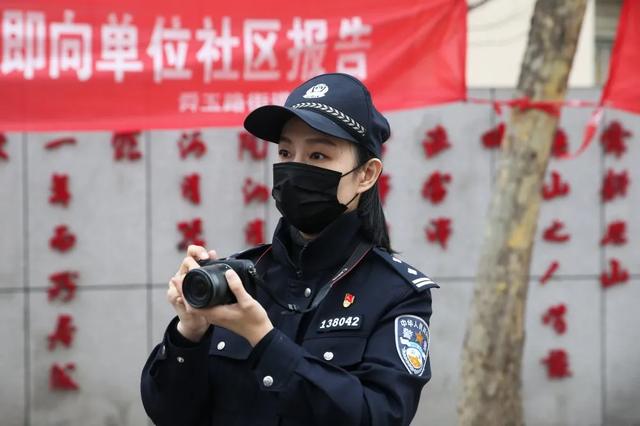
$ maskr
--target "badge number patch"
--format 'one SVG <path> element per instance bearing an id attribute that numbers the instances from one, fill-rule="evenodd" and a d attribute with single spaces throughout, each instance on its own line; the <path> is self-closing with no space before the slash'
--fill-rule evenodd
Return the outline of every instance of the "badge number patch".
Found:
<path id="1" fill-rule="evenodd" d="M 334 331 L 345 330 L 354 330 L 362 328 L 362 322 L 363 320 L 362 315 L 350 315 L 348 316 L 343 316 L 330 318 L 321 320 L 318 327 L 317 331 L 320 332 Z"/>
<path id="2" fill-rule="evenodd" d="M 428 357 L 430 332 L 427 323 L 422 318 L 412 315 L 400 315 L 395 320 L 395 344 L 400 358 L 407 369 L 412 374 L 417 375 L 421 375 L 424 371 Z"/>

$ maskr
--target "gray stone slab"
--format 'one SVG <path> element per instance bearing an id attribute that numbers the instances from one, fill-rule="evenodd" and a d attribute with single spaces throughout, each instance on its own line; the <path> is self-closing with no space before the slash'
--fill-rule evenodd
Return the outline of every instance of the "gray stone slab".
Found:
<path id="1" fill-rule="evenodd" d="M 630 131 L 632 135 L 626 139 L 627 152 L 619 158 L 611 155 L 604 155 L 604 167 L 599 177 L 597 189 L 599 191 L 602 185 L 602 178 L 609 168 L 617 173 L 627 170 L 629 182 L 626 198 L 618 197 L 611 201 L 604 204 L 604 212 L 605 216 L 604 227 L 610 222 L 622 220 L 627 221 L 627 244 L 619 246 L 611 245 L 604 246 L 605 263 L 606 269 L 609 270 L 609 260 L 616 257 L 623 267 L 632 274 L 640 274 L 640 220 L 637 219 L 640 206 L 640 152 L 640 116 L 615 110 L 607 110 L 601 126 L 601 132 L 614 120 L 620 122 L 626 130 Z M 604 229 L 598 236 L 598 241 L 604 236 Z M 600 146 L 599 138 L 595 143 Z"/>
<path id="2" fill-rule="evenodd" d="M 144 266 L 146 220 L 145 213 L 145 168 L 144 159 L 134 162 L 114 162 L 110 133 L 92 133 L 34 133 L 27 136 L 29 163 L 28 175 L 29 219 L 30 282 L 32 286 L 48 286 L 48 276 L 54 272 L 70 269 L 80 272 L 80 283 L 105 284 L 138 284 L 146 282 L 146 272 Z M 72 197 L 69 207 L 48 204 L 52 173 L 63 173 L 69 175 L 69 187 Z M 64 254 L 53 250 L 48 246 L 55 227 L 65 223 L 76 236 L 76 245 Z M 56 150 L 45 150 L 44 145 L 55 138 L 74 136 L 77 140 L 76 145 L 65 145 Z M 140 143 L 139 150 L 144 154 L 144 143 Z"/>
<path id="3" fill-rule="evenodd" d="M 605 416 L 605 424 L 617 426 L 640 424 L 640 406 L 639 402 L 640 388 L 640 346 L 638 342 L 638 311 L 637 306 L 640 299 L 640 280 L 636 279 L 622 286 L 613 287 L 603 291 L 605 322 L 604 363 L 605 369 L 604 374 L 605 380 L 604 389 L 606 393 Z"/>
<path id="4" fill-rule="evenodd" d="M 531 281 L 527 306 L 526 323 L 526 340 L 523 361 L 523 395 L 526 425 L 567 425 L 571 426 L 600 425 L 602 421 L 602 395 L 601 358 L 602 336 L 601 296 L 599 285 L 595 280 L 573 281 L 552 281 L 543 286 L 535 281 Z M 571 377 L 553 380 L 548 378 L 546 368 L 541 361 L 553 349 L 564 349 L 568 354 Z M 543 324 L 542 318 L 549 308 L 562 303 L 566 305 L 565 319 L 567 327 L 565 334 L 557 334 L 550 325 Z"/>
<path id="5" fill-rule="evenodd" d="M 391 188 L 385 209 L 391 229 L 392 246 L 404 254 L 405 260 L 434 277 L 473 277 L 476 271 L 480 244 L 487 211 L 490 192 L 490 154 L 480 144 L 480 135 L 490 128 L 492 109 L 483 105 L 455 103 L 441 106 L 394 113 L 388 115 L 392 130 L 392 138 L 389 142 L 384 160 L 385 170 L 391 177 Z M 422 197 L 423 184 L 434 171 L 451 174 L 451 182 L 448 186 L 448 195 L 440 204 L 434 205 Z M 422 145 L 426 132 L 438 125 L 442 125 L 446 130 L 452 147 L 427 160 Z M 442 217 L 451 218 L 453 230 L 445 251 L 441 246 L 427 241 L 425 231 L 431 220 Z M 474 96 L 489 97 L 488 91 L 473 91 Z"/>
<path id="6" fill-rule="evenodd" d="M 24 424 L 25 404 L 25 359 L 24 336 L 24 295 L 20 292 L 1 292 L 0 297 L 0 342 L 0 377 L 2 377 L 2 386 L 0 386 L 0 413 L 2 413 L 2 425 L 17 426 Z"/>
<path id="7" fill-rule="evenodd" d="M 161 342 L 168 324 L 176 315 L 176 314 L 172 306 L 168 303 L 167 296 L 167 288 L 153 288 L 152 293 L 152 347 Z"/>
<path id="8" fill-rule="evenodd" d="M 473 292 L 473 282 L 446 282 L 442 281 L 442 288 L 432 290 L 433 312 L 430 323 L 431 337 L 430 357 L 432 372 L 432 378 L 423 389 L 417 413 L 411 425 L 415 426 L 440 425 L 454 425 L 457 421 L 456 405 L 460 389 L 460 360 L 466 328 L 466 323 Z"/>
<path id="9" fill-rule="evenodd" d="M 151 132 L 151 167 L 152 257 L 152 281 L 156 283 L 169 282 L 186 253 L 176 247 L 182 237 L 177 228 L 177 222 L 193 220 L 198 217 L 202 219 L 204 231 L 203 235 L 208 248 L 216 250 L 221 257 L 241 250 L 246 247 L 244 228 L 248 222 L 258 218 L 265 218 L 266 205 L 253 203 L 245 206 L 243 202 L 242 188 L 245 178 L 250 178 L 257 182 L 264 182 L 267 160 L 251 160 L 247 154 L 242 161 L 238 161 L 238 129 L 203 130 L 202 137 L 207 147 L 207 153 L 198 159 L 190 156 L 181 161 L 177 144 L 182 132 Z M 182 197 L 181 183 L 184 176 L 193 173 L 200 173 L 201 204 L 195 205 Z"/>
<path id="10" fill-rule="evenodd" d="M 0 158 L 0 288 L 11 288 L 22 287 L 23 283 L 24 263 L 24 228 L 23 223 L 24 219 L 23 204 L 23 142 L 23 135 L 19 133 L 5 133 L 6 141 L 2 149 L 8 156 L 8 160 Z"/>
<path id="11" fill-rule="evenodd" d="M 571 275 L 597 275 L 600 269 L 600 255 L 599 244 L 601 223 L 599 190 L 601 179 L 599 171 L 600 151 L 597 146 L 597 138 L 585 152 L 575 158 L 569 159 L 551 158 L 546 172 L 545 183 L 550 183 L 553 171 L 559 173 L 564 181 L 570 184 L 570 193 L 566 196 L 542 201 L 538 223 L 530 273 L 537 276 L 543 275 L 554 260 L 560 264 L 554 276 Z M 559 127 L 566 132 L 570 148 L 568 152 L 575 153 L 582 142 L 584 129 L 593 110 L 589 108 L 565 107 L 562 111 Z M 564 223 L 564 227 L 560 234 L 569 234 L 571 239 L 563 243 L 548 242 L 543 239 L 543 232 L 557 220 Z M 572 90 L 566 98 L 596 101 L 598 94 L 595 90 Z"/>
<path id="12" fill-rule="evenodd" d="M 140 374 L 147 355 L 146 289 L 98 290 L 80 291 L 72 302 L 63 305 L 47 303 L 45 292 L 30 293 L 31 313 L 31 355 L 32 425 L 140 425 L 146 422 L 139 391 Z M 71 375 L 81 388 L 77 391 L 50 391 L 49 386 L 49 370 L 53 363 L 65 364 L 69 362 L 75 363 L 75 370 Z M 67 348 L 59 344 L 52 352 L 48 350 L 47 336 L 54 331 L 59 314 L 70 314 L 77 330 L 71 347 Z"/>

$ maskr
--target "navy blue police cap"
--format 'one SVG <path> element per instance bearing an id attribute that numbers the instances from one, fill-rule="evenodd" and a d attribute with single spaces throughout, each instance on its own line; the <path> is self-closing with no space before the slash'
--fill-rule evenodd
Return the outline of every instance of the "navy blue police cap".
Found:
<path id="1" fill-rule="evenodd" d="M 278 143 L 284 125 L 290 118 L 297 116 L 312 128 L 326 134 L 353 142 L 366 148 L 377 157 L 381 156 L 382 144 L 390 137 L 390 127 L 388 121 L 374 106 L 368 89 L 355 77 L 341 73 L 330 73 L 316 76 L 305 82 L 293 90 L 286 100 L 284 106 L 274 105 L 265 105 L 254 110 L 245 118 L 244 125 L 245 129 L 260 139 Z"/>

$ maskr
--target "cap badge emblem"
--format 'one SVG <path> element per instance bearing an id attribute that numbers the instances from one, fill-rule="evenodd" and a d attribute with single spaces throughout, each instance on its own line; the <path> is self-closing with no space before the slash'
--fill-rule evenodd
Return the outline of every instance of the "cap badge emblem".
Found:
<path id="1" fill-rule="evenodd" d="M 327 85 L 322 83 L 321 84 L 317 84 L 313 86 L 307 90 L 303 97 L 308 99 L 311 98 L 320 98 L 325 96 L 329 89 Z"/>

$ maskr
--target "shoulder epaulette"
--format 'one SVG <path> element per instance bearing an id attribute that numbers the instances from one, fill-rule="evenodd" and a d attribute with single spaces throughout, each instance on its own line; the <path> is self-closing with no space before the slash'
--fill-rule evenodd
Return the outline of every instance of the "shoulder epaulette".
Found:
<path id="1" fill-rule="evenodd" d="M 424 291 L 431 288 L 439 288 L 439 285 L 437 284 L 428 277 L 418 270 L 389 253 L 383 249 L 377 247 L 372 250 L 394 270 L 409 284 L 417 291 Z"/>
<path id="2" fill-rule="evenodd" d="M 258 258 L 268 250 L 271 246 L 271 244 L 262 244 L 234 254 L 229 256 L 229 258 L 246 259 L 254 260 Z"/>

